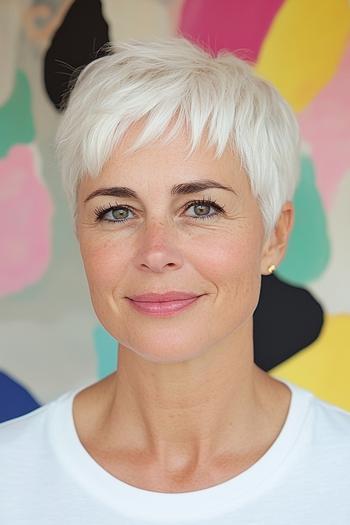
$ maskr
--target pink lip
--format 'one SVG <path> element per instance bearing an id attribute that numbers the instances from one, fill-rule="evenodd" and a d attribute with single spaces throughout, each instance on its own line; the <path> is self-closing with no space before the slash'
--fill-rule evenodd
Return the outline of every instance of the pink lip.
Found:
<path id="1" fill-rule="evenodd" d="M 133 296 L 127 298 L 138 302 L 151 302 L 158 303 L 168 301 L 175 301 L 191 299 L 198 297 L 199 295 L 194 293 L 190 293 L 175 291 L 170 291 L 164 294 L 150 293 Z"/>
<path id="2" fill-rule="evenodd" d="M 169 301 L 163 301 L 159 302 L 151 301 L 135 301 L 131 299 L 127 298 L 131 305 L 138 311 L 142 313 L 146 314 L 150 316 L 163 317 L 167 317 L 185 309 L 198 300 L 201 296 L 192 297 L 185 299 Z"/>

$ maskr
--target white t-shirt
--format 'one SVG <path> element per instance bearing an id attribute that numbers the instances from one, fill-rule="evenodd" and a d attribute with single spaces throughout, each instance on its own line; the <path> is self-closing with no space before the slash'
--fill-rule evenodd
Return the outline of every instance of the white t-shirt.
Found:
<path id="1" fill-rule="evenodd" d="M 0 424 L 0 525 L 77 525 L 175 524 L 250 525 L 350 525 L 350 413 L 318 399 L 311 393 L 289 382 L 284 381 L 293 392 L 288 416 L 278 437 L 265 454 L 252 466 L 237 476 L 216 486 L 192 492 L 174 493 L 155 492 L 137 488 L 117 479 L 101 467 L 88 453 L 79 440 L 72 415 L 72 400 L 79 389 L 71 390 L 58 398 L 28 414 Z"/>

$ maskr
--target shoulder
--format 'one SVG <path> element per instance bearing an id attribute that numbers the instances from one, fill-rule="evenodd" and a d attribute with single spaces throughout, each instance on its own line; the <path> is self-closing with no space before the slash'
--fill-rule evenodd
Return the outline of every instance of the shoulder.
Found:
<path id="1" fill-rule="evenodd" d="M 312 406 L 313 425 L 314 427 L 315 437 L 319 437 L 323 443 L 332 446 L 344 447 L 346 449 L 350 452 L 350 413 L 339 407 L 317 397 L 314 396 Z"/>
<path id="2" fill-rule="evenodd" d="M 325 474 L 335 476 L 343 475 L 349 484 L 350 472 L 350 412 L 318 397 L 312 392 L 289 382 L 293 395 L 292 411 L 289 423 L 293 439 L 291 445 L 294 451 L 291 455 L 297 460 L 298 468 L 303 468 L 309 472 L 318 473 L 321 477 Z"/>
<path id="3" fill-rule="evenodd" d="M 310 405 L 309 424 L 306 423 L 306 433 L 307 439 L 305 448 L 303 448 L 298 467 L 301 471 L 306 483 L 310 485 L 315 483 L 322 492 L 336 498 L 340 502 L 347 501 L 350 482 L 350 413 L 332 404 L 314 396 Z"/>
<path id="4" fill-rule="evenodd" d="M 28 459 L 28 456 L 34 457 L 37 450 L 39 454 L 48 444 L 48 427 L 58 404 L 66 399 L 69 393 L 66 393 L 54 400 L 47 403 L 28 413 L 4 422 L 0 423 L 0 468 L 7 462 L 15 459 L 19 460 L 23 457 Z"/>
<path id="5" fill-rule="evenodd" d="M 291 417 L 293 425 L 302 429 L 307 430 L 309 437 L 312 441 L 324 444 L 331 444 L 336 443 L 350 447 L 350 412 L 317 396 L 317 394 L 294 383 L 286 380 L 281 380 L 289 387 L 292 392 L 292 402 L 291 407 L 292 415 Z"/>
<path id="6" fill-rule="evenodd" d="M 46 428 L 49 415 L 53 407 L 53 402 L 38 408 L 31 412 L 16 418 L 0 423 L 0 472 L 6 472 L 6 477 L 0 480 L 0 492 L 5 492 L 11 487 L 17 487 L 18 490 L 36 475 L 42 471 L 43 463 L 49 455 L 49 445 Z"/>
<path id="7" fill-rule="evenodd" d="M 1 423 L 0 428 L 0 472 L 6 472 L 6 476 L 0 479 L 0 493 L 12 493 L 13 489 L 17 491 L 24 490 L 28 493 L 29 484 L 33 489 L 43 483 L 50 480 L 52 473 L 57 466 L 55 449 L 52 432 L 52 426 L 57 417 L 60 406 L 64 413 L 69 405 L 69 394 L 67 393 L 54 400 L 24 415 Z"/>
<path id="8" fill-rule="evenodd" d="M 54 407 L 54 401 L 40 407 L 24 415 L 1 423 L 0 426 L 0 469 L 4 469 L 7 466 L 12 467 L 16 464 L 26 464 L 35 462 L 36 456 L 47 446 L 46 433 L 47 421 Z"/>
<path id="9" fill-rule="evenodd" d="M 302 444 L 300 450 L 301 456 L 299 456 L 298 467 L 303 469 L 303 474 L 308 480 L 310 476 L 319 483 L 334 483 L 338 490 L 344 490 L 349 487 L 350 477 L 350 413 L 343 409 L 309 392 L 308 407 L 304 421 L 302 425 Z M 307 400 L 307 391 L 302 390 L 305 400 Z"/>
<path id="10" fill-rule="evenodd" d="M 33 430 L 38 429 L 41 425 L 45 416 L 52 405 L 51 404 L 46 404 L 24 415 L 0 423 L 0 447 L 10 443 L 12 443 L 22 437 L 26 436 L 28 432 L 33 432 Z"/>
<path id="11" fill-rule="evenodd" d="M 339 431 L 342 433 L 343 431 L 350 432 L 350 413 L 344 409 L 318 397 L 313 396 L 313 408 L 315 416 L 315 422 L 321 425 L 326 425 L 333 429 L 335 432 Z"/>

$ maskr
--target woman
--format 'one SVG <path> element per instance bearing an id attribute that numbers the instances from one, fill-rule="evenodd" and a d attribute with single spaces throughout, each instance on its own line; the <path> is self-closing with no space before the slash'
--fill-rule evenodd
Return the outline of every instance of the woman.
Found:
<path id="1" fill-rule="evenodd" d="M 119 341 L 118 371 L 84 389 L 72 390 L 34 412 L 0 425 L 1 523 L 70 524 L 190 523 L 235 524 L 344 524 L 350 521 L 350 415 L 292 384 L 272 378 L 253 363 L 252 319 L 259 297 L 262 274 L 267 275 L 282 261 L 293 222 L 292 198 L 298 178 L 299 132 L 294 115 L 274 88 L 254 74 L 250 66 L 226 51 L 215 57 L 180 37 L 152 42 L 131 41 L 114 45 L 109 55 L 94 61 L 81 73 L 71 93 L 57 136 L 65 187 L 73 209 L 77 236 L 96 316 L 108 332 Z"/>

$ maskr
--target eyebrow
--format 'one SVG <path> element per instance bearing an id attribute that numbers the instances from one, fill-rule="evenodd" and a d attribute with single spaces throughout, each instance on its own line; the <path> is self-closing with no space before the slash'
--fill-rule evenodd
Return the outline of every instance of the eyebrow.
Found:
<path id="1" fill-rule="evenodd" d="M 237 192 L 233 188 L 223 185 L 217 181 L 209 180 L 202 180 L 196 181 L 174 185 L 171 190 L 171 195 L 187 194 L 199 192 L 211 188 L 223 189 L 231 192 L 238 196 Z M 127 187 L 112 186 L 114 187 L 110 187 L 100 188 L 92 192 L 84 201 L 84 203 L 97 196 L 105 196 L 124 197 L 137 199 L 139 200 L 137 193 L 133 190 Z"/>

